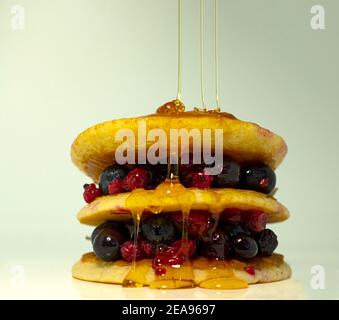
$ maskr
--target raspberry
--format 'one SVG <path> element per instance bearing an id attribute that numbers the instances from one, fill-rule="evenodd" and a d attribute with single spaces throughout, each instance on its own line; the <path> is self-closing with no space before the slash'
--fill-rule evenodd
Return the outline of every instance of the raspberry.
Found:
<path id="1" fill-rule="evenodd" d="M 267 217 L 265 213 L 261 211 L 257 211 L 253 210 L 248 212 L 244 215 L 244 220 L 246 227 L 250 230 L 254 232 L 260 232 L 264 230 L 266 226 L 267 221 Z"/>
<path id="2" fill-rule="evenodd" d="M 145 188 L 149 183 L 150 178 L 146 170 L 142 168 L 137 167 L 130 171 L 125 179 L 127 180 L 125 181 L 127 186 L 130 191 L 139 188 Z"/>
<path id="3" fill-rule="evenodd" d="M 112 194 L 116 194 L 121 193 L 127 191 L 124 188 L 123 184 L 124 180 L 122 179 L 117 179 L 112 181 L 111 181 L 108 186 L 108 193 L 112 195 Z"/>
<path id="4" fill-rule="evenodd" d="M 191 211 L 188 217 L 187 226 L 188 224 L 188 233 L 191 237 L 195 237 L 195 238 L 199 237 L 201 238 L 207 235 L 209 231 L 215 227 L 215 221 L 214 219 L 208 212 L 204 211 Z M 173 215 L 173 219 L 176 226 L 181 232 L 182 230 L 182 215 L 183 214 L 179 213 L 175 215 Z"/>
<path id="5" fill-rule="evenodd" d="M 102 191 L 93 183 L 91 184 L 86 184 L 82 187 L 84 187 L 83 197 L 86 202 L 89 203 L 93 202 L 96 198 L 102 196 Z"/>

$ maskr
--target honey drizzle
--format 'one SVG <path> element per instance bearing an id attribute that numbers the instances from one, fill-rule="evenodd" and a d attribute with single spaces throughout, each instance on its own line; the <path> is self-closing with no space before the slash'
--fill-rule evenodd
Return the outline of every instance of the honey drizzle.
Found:
<path id="1" fill-rule="evenodd" d="M 182 250 L 187 253 L 188 237 L 188 220 L 192 205 L 195 199 L 195 195 L 181 184 L 179 180 L 179 165 L 174 163 L 169 159 L 166 180 L 162 183 L 154 190 L 135 189 L 130 194 L 126 200 L 125 206 L 130 210 L 133 219 L 134 247 L 138 249 L 138 237 L 140 226 L 141 217 L 144 212 L 150 212 L 157 214 L 163 212 L 163 202 L 170 202 L 178 197 L 182 198 L 180 210 L 182 214 L 182 246 L 179 251 Z M 161 275 L 156 275 L 156 280 L 150 283 L 150 288 L 167 289 L 183 288 L 194 287 L 193 274 L 193 263 L 187 259 L 185 262 L 178 266 L 166 266 L 168 273 Z M 212 276 L 200 284 L 201 288 L 220 289 L 231 289 L 247 287 L 247 283 L 234 277 L 233 273 L 226 269 L 219 267 L 221 261 L 210 262 L 203 268 Z M 178 84 L 177 99 L 158 108 L 157 113 L 174 113 L 183 112 L 185 108 L 181 101 L 182 87 L 182 0 L 178 0 Z M 130 270 L 123 282 L 123 287 L 142 287 L 146 281 L 146 272 L 150 266 L 150 262 L 146 260 L 137 262 L 137 250 L 135 250 Z M 203 62 L 204 58 L 203 54 L 204 15 L 204 0 L 200 0 L 200 55 L 201 77 L 201 93 L 203 112 L 206 112 L 204 93 L 204 67 Z M 217 29 L 217 0 L 215 0 L 215 50 L 216 96 L 217 108 L 211 112 L 220 112 L 219 104 L 218 85 Z M 213 233 L 218 224 L 219 215 L 224 208 L 220 205 L 218 194 L 214 194 L 214 205 L 208 208 L 214 219 Z M 223 271 L 223 277 L 218 276 L 219 271 Z M 217 278 L 213 277 L 214 273 Z"/>
<path id="2" fill-rule="evenodd" d="M 131 269 L 128 275 L 130 277 L 126 277 L 123 282 L 122 286 L 125 287 L 134 287 L 136 288 L 144 286 L 142 284 L 130 279 L 134 277 L 134 273 L 136 273 L 137 252 L 138 244 L 138 237 L 139 233 L 142 210 L 133 210 L 132 216 L 133 220 L 133 238 L 134 246 L 135 250 L 133 254 L 131 266 Z"/>

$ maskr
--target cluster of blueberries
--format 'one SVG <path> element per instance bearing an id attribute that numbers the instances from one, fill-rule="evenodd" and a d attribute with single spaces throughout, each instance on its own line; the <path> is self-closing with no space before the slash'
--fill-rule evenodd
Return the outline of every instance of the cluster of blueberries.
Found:
<path id="1" fill-rule="evenodd" d="M 226 157 L 223 162 L 223 167 L 219 175 L 207 175 L 204 171 L 205 165 L 190 164 L 186 165 L 182 164 L 179 168 L 179 174 L 180 182 L 186 187 L 194 187 L 203 189 L 212 188 L 235 188 L 258 191 L 269 195 L 274 190 L 276 183 L 276 177 L 274 171 L 268 166 L 261 163 L 241 165 Z M 88 184 L 84 185 L 84 200 L 89 203 L 93 201 L 98 197 L 102 195 L 115 194 L 131 191 L 137 188 L 154 189 L 158 185 L 165 180 L 167 173 L 167 165 L 158 164 L 154 165 L 147 164 L 145 165 L 138 165 L 132 168 L 124 165 L 112 165 L 106 168 L 100 176 L 99 187 L 94 184 Z"/>
<path id="2" fill-rule="evenodd" d="M 186 256 L 181 256 L 182 259 L 189 259 L 200 256 L 210 259 L 224 259 L 229 258 L 250 259 L 256 256 L 271 256 L 278 244 L 277 237 L 273 231 L 266 228 L 266 216 L 263 212 L 255 211 L 248 212 L 232 209 L 216 218 L 205 211 L 192 211 L 188 217 L 187 226 L 187 239 L 183 240 L 182 235 L 183 217 L 182 213 L 172 213 L 153 215 L 146 215 L 142 218 L 137 242 L 133 241 L 133 226 L 119 222 L 111 221 L 99 225 L 93 232 L 91 237 L 94 253 L 101 259 L 107 261 L 114 261 L 120 259 L 130 262 L 134 258 L 138 260 L 147 258 L 152 259 L 158 259 L 164 257 L 172 258 L 179 253 Z"/>

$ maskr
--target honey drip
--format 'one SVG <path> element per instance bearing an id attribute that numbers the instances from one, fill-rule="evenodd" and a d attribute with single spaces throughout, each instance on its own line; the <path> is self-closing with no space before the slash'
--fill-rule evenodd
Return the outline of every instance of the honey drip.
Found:
<path id="1" fill-rule="evenodd" d="M 137 250 L 134 251 L 132 262 L 131 269 L 128 275 L 124 280 L 122 286 L 125 287 L 133 287 L 137 288 L 139 287 L 143 287 L 143 284 L 138 282 L 133 278 L 138 278 L 136 265 L 137 257 Z M 141 210 L 136 210 L 138 209 L 134 210 L 132 214 L 133 220 L 133 234 L 134 248 L 138 248 L 138 237 L 140 226 L 141 216 L 143 211 Z"/>

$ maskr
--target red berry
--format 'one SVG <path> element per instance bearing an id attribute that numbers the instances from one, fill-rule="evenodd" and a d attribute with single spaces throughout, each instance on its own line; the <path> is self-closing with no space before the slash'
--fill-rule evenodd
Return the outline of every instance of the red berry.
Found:
<path id="1" fill-rule="evenodd" d="M 265 213 L 261 211 L 257 211 L 251 210 L 253 211 L 246 212 L 246 214 L 244 216 L 245 224 L 249 230 L 253 231 L 254 232 L 259 232 L 263 231 L 266 227 L 267 219 L 267 217 Z"/>
<path id="2" fill-rule="evenodd" d="M 126 184 L 129 190 L 133 190 L 139 188 L 146 188 L 149 183 L 150 178 L 146 170 L 142 168 L 134 168 L 134 169 L 130 171 L 125 179 L 126 179 Z"/>
<path id="3" fill-rule="evenodd" d="M 202 170 L 201 172 L 191 172 L 183 177 L 181 180 L 182 184 L 186 187 L 194 187 L 202 189 L 206 189 L 211 187 L 214 180 L 215 176 L 205 174 Z"/>
<path id="4" fill-rule="evenodd" d="M 255 269 L 255 268 L 251 266 L 247 266 L 249 267 L 245 267 L 245 271 L 249 274 L 253 276 L 255 276 L 255 272 L 256 274 Z"/>
<path id="5" fill-rule="evenodd" d="M 108 186 L 108 193 L 112 195 L 112 194 L 116 194 L 121 193 L 126 191 L 123 184 L 124 180 L 122 179 L 118 179 L 111 181 Z"/>
<path id="6" fill-rule="evenodd" d="M 205 174 L 204 172 L 196 172 L 192 173 L 192 179 L 191 186 L 194 187 L 202 189 L 206 189 L 211 187 L 214 179 L 214 176 Z"/>
<path id="7" fill-rule="evenodd" d="M 208 212 L 204 211 L 191 211 L 188 217 L 187 225 L 188 229 L 188 234 L 192 237 L 202 237 L 208 235 L 208 232 L 214 228 L 215 226 L 215 220 Z M 173 219 L 175 224 L 180 231 L 182 231 L 182 223 L 183 215 L 180 213 L 173 215 Z"/>
<path id="8" fill-rule="evenodd" d="M 128 262 L 132 262 L 132 261 L 135 255 L 136 259 L 136 260 L 140 260 L 142 254 L 140 249 L 138 250 L 133 241 L 130 240 L 123 243 L 120 249 L 121 254 L 123 259 Z"/>
<path id="9" fill-rule="evenodd" d="M 162 268 L 160 267 L 158 268 L 154 266 L 155 270 L 155 274 L 158 276 L 164 276 L 167 270 L 165 269 L 167 268 Z"/>
<path id="10" fill-rule="evenodd" d="M 87 203 L 91 203 L 92 202 L 98 197 L 102 196 L 102 191 L 93 183 L 91 184 L 85 184 L 84 186 L 84 190 L 83 195 L 84 199 Z"/>
<path id="11" fill-rule="evenodd" d="M 155 248 L 154 247 L 151 243 L 144 240 L 143 239 L 140 243 L 140 249 L 144 258 L 150 258 L 154 257 L 155 252 Z"/>
<path id="12" fill-rule="evenodd" d="M 122 256 L 125 261 L 130 262 L 133 260 L 135 253 L 136 255 L 136 260 L 139 260 L 147 258 L 153 258 L 155 250 L 153 245 L 148 242 L 144 240 L 139 241 L 136 248 L 135 242 L 131 240 L 123 243 L 120 249 L 121 253 Z"/>
<path id="13" fill-rule="evenodd" d="M 169 266 L 180 265 L 185 261 L 194 256 L 196 249 L 196 245 L 195 241 L 191 240 L 179 240 L 175 242 L 170 246 L 166 247 L 159 251 L 157 255 L 154 259 L 152 265 L 157 275 L 163 275 L 167 272 L 165 266 Z"/>
<path id="14" fill-rule="evenodd" d="M 181 265 L 183 261 L 182 258 L 176 257 L 172 257 L 172 256 L 168 254 L 169 255 L 164 255 L 156 256 L 153 261 L 152 264 L 152 266 L 154 270 L 156 275 L 160 276 L 164 276 L 167 270 L 166 271 L 166 266 L 170 266 Z"/>

